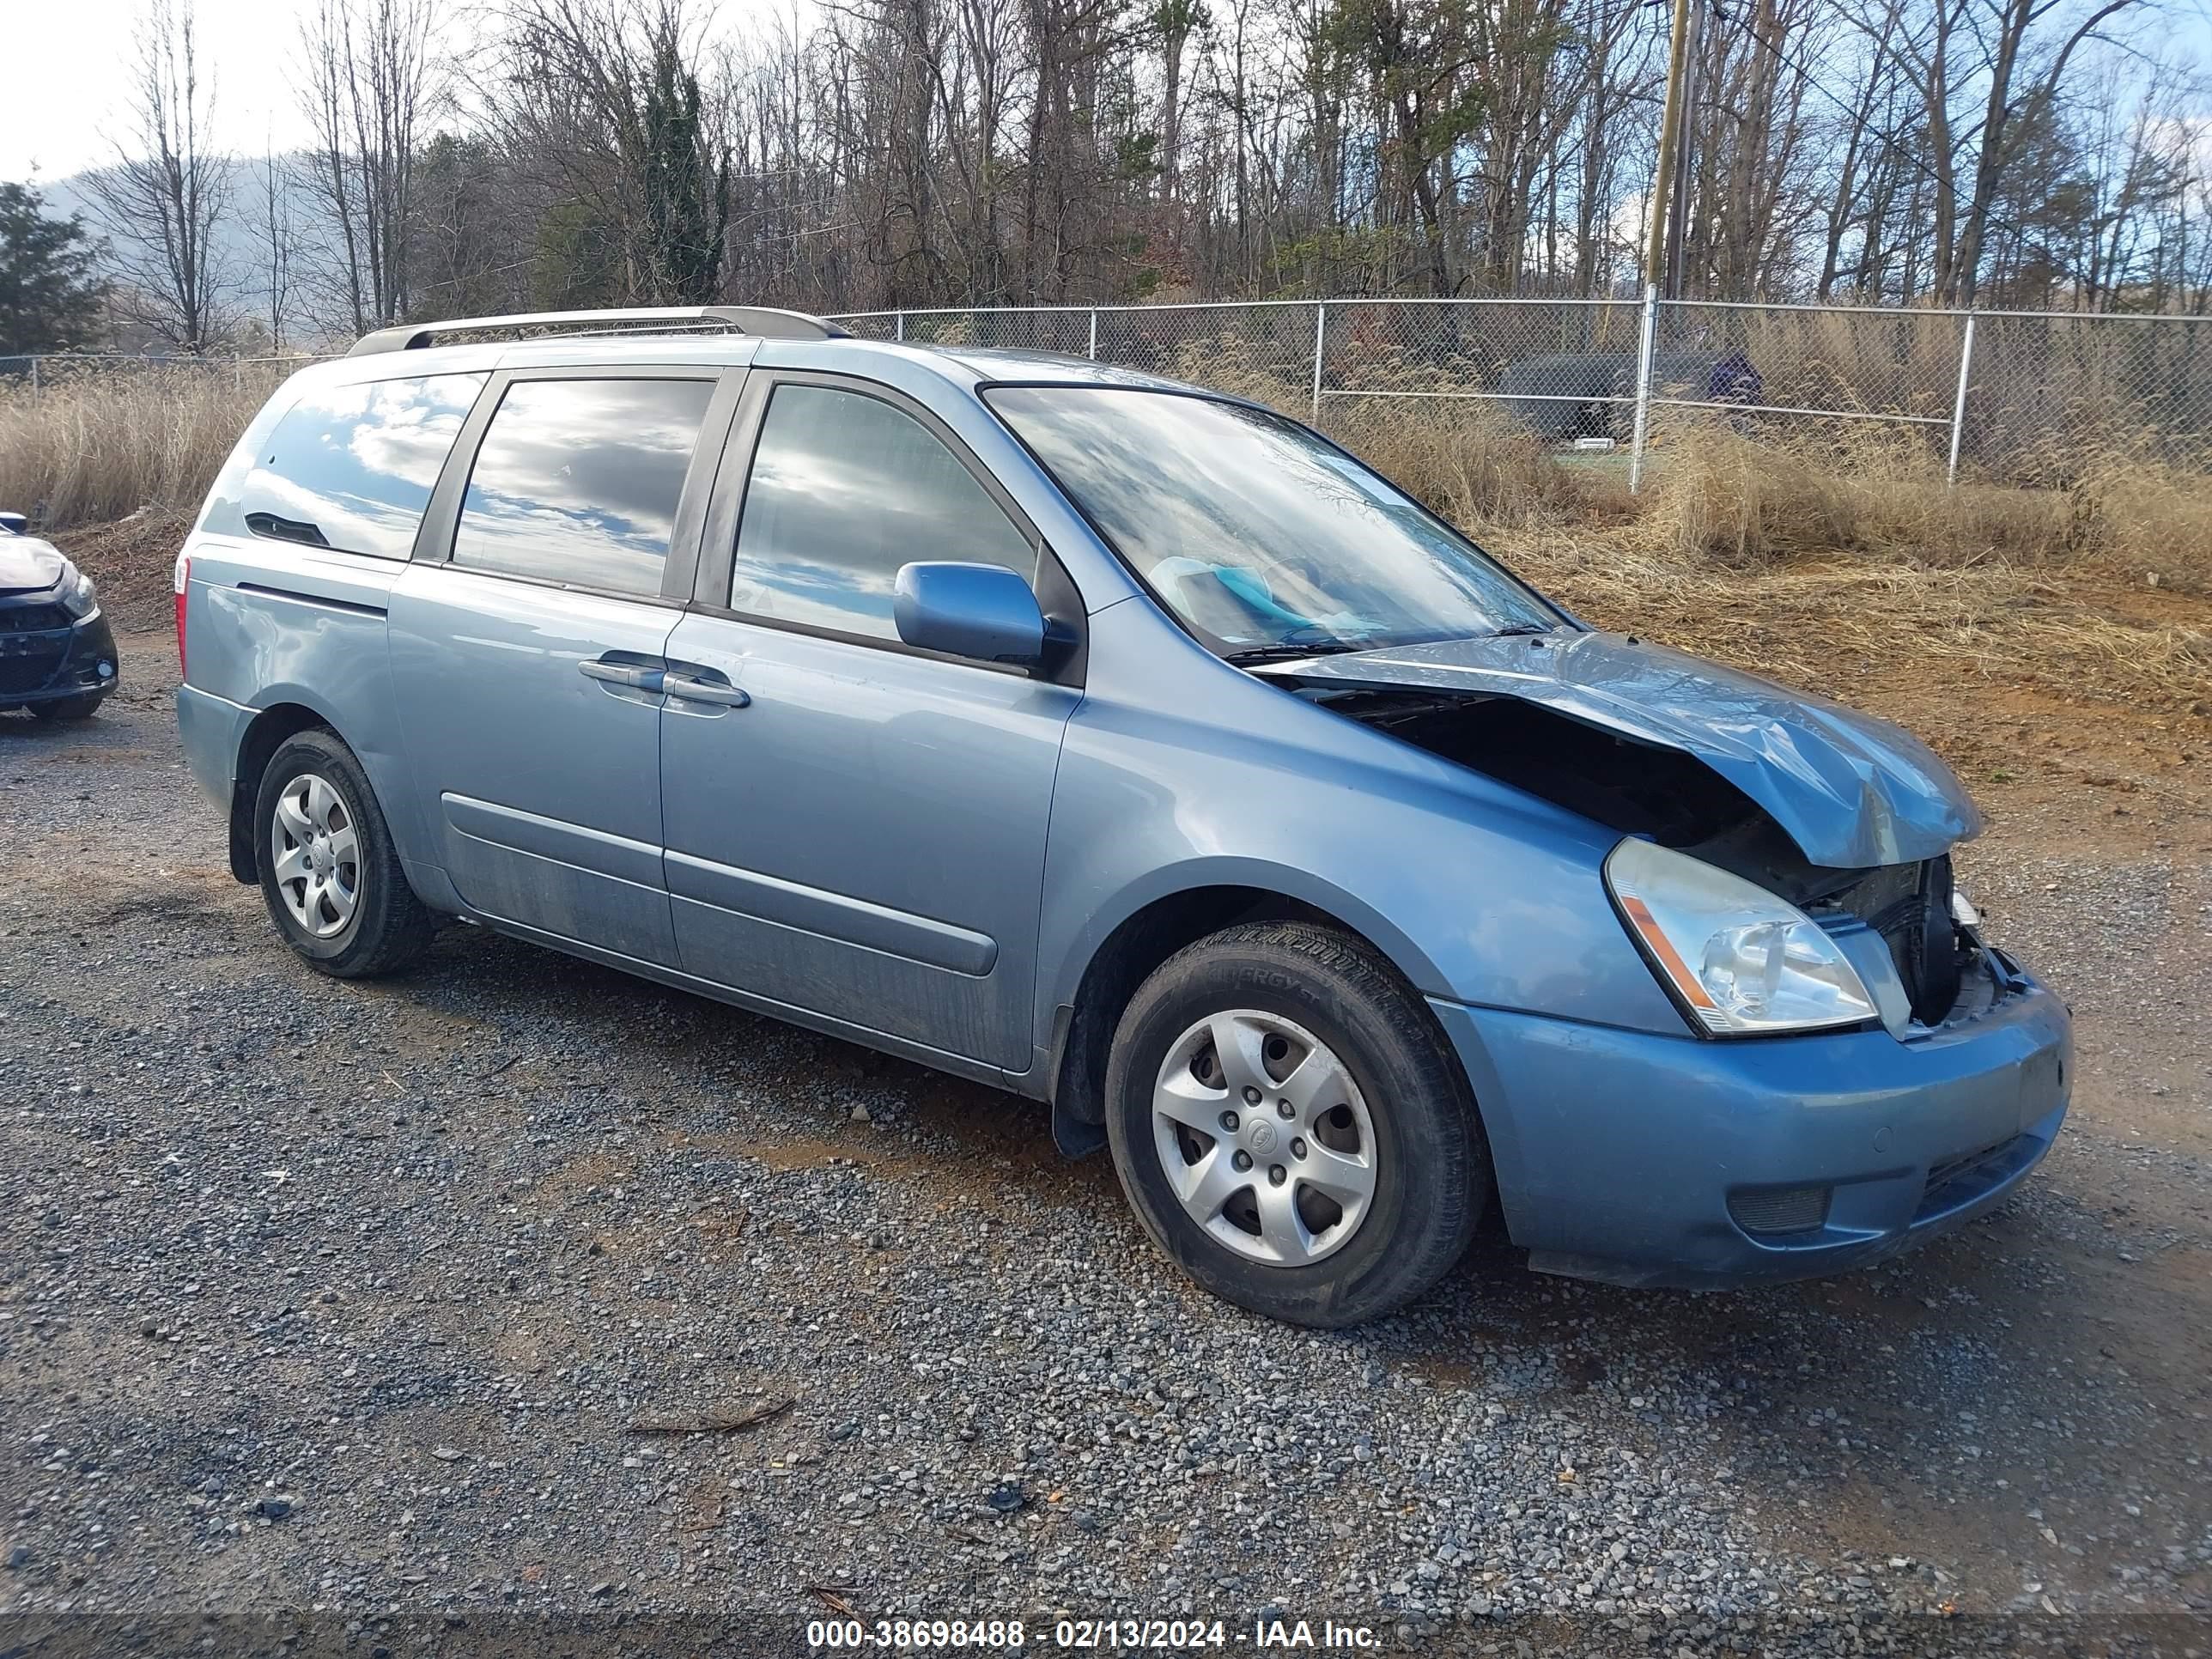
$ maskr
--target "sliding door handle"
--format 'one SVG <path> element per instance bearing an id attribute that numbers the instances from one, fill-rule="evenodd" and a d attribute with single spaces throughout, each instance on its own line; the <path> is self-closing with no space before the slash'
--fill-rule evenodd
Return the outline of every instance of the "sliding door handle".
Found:
<path id="1" fill-rule="evenodd" d="M 663 677 L 662 688 L 670 696 L 681 700 L 714 704 L 734 708 L 746 708 L 751 701 L 747 692 L 724 681 L 712 681 L 690 674 L 671 671 Z"/>
<path id="2" fill-rule="evenodd" d="M 578 662 L 579 672 L 586 677 L 612 685 L 652 692 L 662 690 L 665 671 L 659 668 L 635 664 L 587 659 Z"/>

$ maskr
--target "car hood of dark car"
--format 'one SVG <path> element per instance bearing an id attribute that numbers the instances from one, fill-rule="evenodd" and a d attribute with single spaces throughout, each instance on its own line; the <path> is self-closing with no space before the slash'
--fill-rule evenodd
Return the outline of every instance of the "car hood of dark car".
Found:
<path id="1" fill-rule="evenodd" d="M 1254 672 L 1313 685 L 1358 684 L 1514 698 L 1628 739 L 1681 750 L 1696 757 L 1766 811 L 1813 863 L 1843 869 L 1926 860 L 1980 832 L 1982 819 L 1950 769 L 1915 737 L 1887 722 L 1689 654 L 1616 634 L 1592 631 L 1474 638 L 1342 653 L 1268 665 Z"/>
<path id="2" fill-rule="evenodd" d="M 0 532 L 0 594 L 50 588 L 60 579 L 65 562 L 63 555 L 50 544 L 37 538 Z"/>

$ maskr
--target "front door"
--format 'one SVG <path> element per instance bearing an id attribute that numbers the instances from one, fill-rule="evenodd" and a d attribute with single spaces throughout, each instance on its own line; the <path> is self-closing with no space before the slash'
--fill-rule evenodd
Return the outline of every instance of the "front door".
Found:
<path id="1" fill-rule="evenodd" d="M 700 442 L 717 394 L 719 370 L 534 371 L 492 387 L 495 401 L 453 508 L 450 543 L 434 550 L 421 549 L 392 595 L 389 623 L 393 674 L 416 781 L 453 884 L 465 903 L 485 915 L 653 963 L 675 965 L 676 950 L 661 860 L 659 749 L 663 650 L 680 609 L 663 594 L 672 550 L 695 542 L 722 433 Z M 719 405 L 726 431 L 734 382 Z"/>
<path id="2" fill-rule="evenodd" d="M 1049 680 L 911 651 L 898 641 L 890 605 L 897 568 L 915 560 L 1001 562 L 1036 580 L 1038 542 L 950 434 L 883 389 L 821 376 L 767 377 L 757 368 L 731 453 L 751 458 L 734 544 L 702 550 L 700 601 L 672 635 L 661 744 L 663 816 L 677 942 L 684 969 L 783 1005 L 1019 1073 L 1032 1061 L 1031 999 L 1046 831 L 1062 734 L 1080 690 Z"/>

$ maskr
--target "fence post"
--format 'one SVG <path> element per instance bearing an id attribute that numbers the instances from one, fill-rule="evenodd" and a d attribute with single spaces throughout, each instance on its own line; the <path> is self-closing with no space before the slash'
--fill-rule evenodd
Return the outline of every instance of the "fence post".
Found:
<path id="1" fill-rule="evenodd" d="M 1632 495 L 1639 492 L 1647 435 L 1653 366 L 1655 354 L 1658 290 L 1656 284 L 1648 284 L 1644 297 L 1638 356 L 1629 483 Z"/>
<path id="2" fill-rule="evenodd" d="M 30 360 L 30 383 L 33 400 L 35 404 L 40 398 L 40 358 L 33 355 Z"/>
<path id="3" fill-rule="evenodd" d="M 1098 313 L 1094 307 L 1089 313 L 1089 337 L 1087 356 L 1096 362 L 1097 356 L 1098 330 Z"/>
<path id="4" fill-rule="evenodd" d="M 1969 389 L 1977 317 L 1970 309 L 1966 319 L 1949 443 L 1947 489 L 1956 487 L 1963 433 L 1963 423 Z"/>
<path id="5" fill-rule="evenodd" d="M 1320 419 L 1326 320 L 1326 302 L 1316 302 L 1316 327 L 1311 385 L 1310 423 L 1318 428 Z"/>
<path id="6" fill-rule="evenodd" d="M 894 313 L 894 337 L 896 341 L 902 343 L 904 339 L 904 313 L 902 310 Z"/>

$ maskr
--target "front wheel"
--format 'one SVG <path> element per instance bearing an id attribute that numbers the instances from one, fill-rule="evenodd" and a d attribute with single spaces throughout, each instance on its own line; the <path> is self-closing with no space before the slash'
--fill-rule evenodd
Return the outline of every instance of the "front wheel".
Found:
<path id="1" fill-rule="evenodd" d="M 403 969 L 427 948 L 434 929 L 432 916 L 409 886 L 384 819 L 356 757 L 334 733 L 309 729 L 285 741 L 272 757 L 259 784 L 255 811 L 258 870 L 266 906 L 286 944 L 318 971 L 342 979 L 380 976 Z"/>
<path id="2" fill-rule="evenodd" d="M 1107 1076 L 1108 1130 L 1116 1169 L 1133 1207 L 1159 1247 L 1203 1285 L 1238 1305 L 1292 1322 L 1328 1328 L 1356 1324 L 1393 1310 L 1433 1285 L 1466 1249 L 1491 1186 L 1487 1155 L 1472 1101 L 1428 1010 L 1368 946 L 1341 932 L 1313 924 L 1269 922 L 1237 925 L 1188 947 L 1157 970 L 1132 999 L 1116 1032 Z"/>

